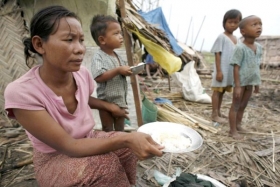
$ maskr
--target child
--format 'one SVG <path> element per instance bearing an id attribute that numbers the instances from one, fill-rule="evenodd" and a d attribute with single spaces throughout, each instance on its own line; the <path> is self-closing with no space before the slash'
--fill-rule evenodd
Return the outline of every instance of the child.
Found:
<path id="1" fill-rule="evenodd" d="M 244 41 L 236 46 L 233 56 L 230 63 L 234 68 L 233 75 L 234 73 L 234 88 L 231 108 L 230 109 L 229 116 L 230 128 L 229 135 L 235 139 L 241 139 L 244 137 L 237 132 L 239 131 L 244 131 L 241 127 L 241 123 L 244 111 L 251 96 L 254 85 L 254 93 L 259 93 L 259 86 L 261 82 L 260 73 L 260 64 L 262 52 L 262 48 L 261 45 L 255 42 L 255 39 L 261 35 L 262 29 L 262 22 L 260 18 L 254 15 L 245 18 L 241 21 L 239 25 L 240 31 L 243 37 L 244 37 Z"/>
<path id="2" fill-rule="evenodd" d="M 146 65 L 146 67 L 147 79 L 151 80 L 152 79 L 156 79 L 158 78 L 156 77 L 161 75 L 161 67 L 156 64 L 156 63 L 153 59 L 153 58 L 149 53 L 146 57 L 145 61 Z M 153 76 L 151 76 L 151 69 L 153 66 L 159 66 L 157 67 L 155 68 L 157 69 L 156 73 L 153 74 Z"/>
<path id="3" fill-rule="evenodd" d="M 97 15 L 93 17 L 90 28 L 92 37 L 96 43 L 100 48 L 94 55 L 92 61 L 91 69 L 93 77 L 98 84 L 97 93 L 97 97 L 102 100 L 113 103 L 117 105 L 123 110 L 127 110 L 127 103 L 126 99 L 127 93 L 127 85 L 126 76 L 132 75 L 132 72 L 126 62 L 122 60 L 120 56 L 113 50 L 121 47 L 123 43 L 123 39 L 122 32 L 119 22 L 111 16 Z M 102 129 L 107 132 L 115 130 L 116 131 L 124 131 L 124 117 L 114 117 L 110 112 L 103 110 L 99 110 L 99 113 L 102 125 Z"/>
<path id="4" fill-rule="evenodd" d="M 242 18 L 242 15 L 240 11 L 235 9 L 233 9 L 226 12 L 223 19 L 223 26 L 225 31 L 219 35 L 214 44 L 211 50 L 212 53 L 215 53 L 215 63 L 212 82 L 211 86 L 213 91 L 212 98 L 212 121 L 220 123 L 227 123 L 227 121 L 221 113 L 220 109 L 221 107 L 223 96 L 226 91 L 231 93 L 233 81 L 233 68 L 229 64 L 231 58 L 236 44 L 237 44 L 237 38 L 232 34 L 238 27 L 239 22 Z"/>

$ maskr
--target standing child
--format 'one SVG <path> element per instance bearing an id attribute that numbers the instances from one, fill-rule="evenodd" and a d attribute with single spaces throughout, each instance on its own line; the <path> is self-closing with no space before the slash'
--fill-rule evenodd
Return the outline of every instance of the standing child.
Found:
<path id="1" fill-rule="evenodd" d="M 229 134 L 231 136 L 235 139 L 242 139 L 243 137 L 237 131 L 244 131 L 241 127 L 241 123 L 244 111 L 251 96 L 253 89 L 253 85 L 255 88 L 253 93 L 259 93 L 259 86 L 261 82 L 260 73 L 260 64 L 262 53 L 262 49 L 261 45 L 255 42 L 255 39 L 261 35 L 262 29 L 262 22 L 260 18 L 254 15 L 245 18 L 241 21 L 239 25 L 240 31 L 243 37 L 244 37 L 244 41 L 236 46 L 233 56 L 230 63 L 234 68 L 234 88 L 231 108 L 229 114 L 230 129 Z"/>
<path id="2" fill-rule="evenodd" d="M 212 98 L 212 121 L 220 123 L 227 123 L 227 121 L 221 113 L 220 109 L 221 107 L 223 96 L 225 91 L 230 92 L 232 91 L 233 77 L 233 67 L 229 64 L 235 47 L 237 43 L 237 38 L 232 34 L 238 27 L 239 22 L 242 18 L 242 15 L 240 11 L 235 9 L 233 9 L 226 12 L 223 19 L 223 26 L 225 31 L 219 35 L 214 44 L 211 50 L 212 53 L 215 53 L 215 63 L 212 82 L 211 86 L 213 91 Z"/>
<path id="3" fill-rule="evenodd" d="M 91 69 L 93 77 L 98 84 L 97 93 L 97 97 L 102 100 L 113 103 L 117 105 L 123 110 L 127 110 L 127 85 L 126 76 L 130 76 L 132 72 L 126 62 L 122 60 L 120 56 L 113 50 L 121 47 L 123 43 L 123 39 L 122 32 L 119 22 L 112 16 L 97 15 L 93 17 L 92 22 L 90 28 L 92 37 L 96 43 L 100 48 L 94 55 L 92 61 Z M 107 132 L 115 130 L 116 131 L 124 131 L 124 117 L 120 117 L 116 118 L 109 112 L 105 110 L 99 110 L 99 113 L 102 125 L 102 129 Z"/>

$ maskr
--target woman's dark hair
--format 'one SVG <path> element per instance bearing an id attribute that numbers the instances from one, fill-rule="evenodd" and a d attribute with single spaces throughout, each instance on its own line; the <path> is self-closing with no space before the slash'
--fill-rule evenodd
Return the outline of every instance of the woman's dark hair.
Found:
<path id="1" fill-rule="evenodd" d="M 97 15 L 93 17 L 91 22 L 90 29 L 92 37 L 97 45 L 99 46 L 100 45 L 98 39 L 99 36 L 104 36 L 106 34 L 106 30 L 108 25 L 108 22 L 112 22 L 119 23 L 113 16 L 107 15 Z"/>
<path id="2" fill-rule="evenodd" d="M 242 15 L 240 11 L 236 9 L 232 9 L 228 11 L 227 11 L 224 16 L 223 21 L 223 27 L 225 30 L 225 25 L 227 20 L 229 19 L 233 19 L 239 17 L 240 20 L 242 20 Z"/>
<path id="3" fill-rule="evenodd" d="M 40 55 L 41 56 L 33 47 L 31 39 L 35 36 L 39 36 L 42 40 L 47 41 L 50 35 L 56 32 L 57 28 L 58 28 L 60 19 L 66 17 L 70 17 L 75 18 L 80 21 L 79 17 L 73 12 L 69 11 L 69 10 L 62 6 L 50 6 L 43 9 L 42 9 L 35 14 L 31 20 L 30 29 L 30 37 L 26 38 L 23 39 L 23 43 L 25 47 L 24 51 L 26 58 L 26 63 L 28 66 L 27 62 L 29 57 L 31 57 L 31 53 L 36 53 Z"/>

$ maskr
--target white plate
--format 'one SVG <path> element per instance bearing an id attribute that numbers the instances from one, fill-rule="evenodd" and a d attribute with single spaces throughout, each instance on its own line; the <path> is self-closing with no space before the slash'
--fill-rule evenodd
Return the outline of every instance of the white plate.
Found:
<path id="1" fill-rule="evenodd" d="M 189 152 L 193 151 L 197 149 L 202 145 L 203 141 L 203 140 L 199 133 L 193 129 L 184 125 L 175 123 L 167 122 L 151 122 L 153 123 L 148 123 L 139 127 L 137 131 L 140 132 L 142 132 L 151 135 L 151 136 L 156 133 L 163 132 L 167 133 L 169 132 L 174 133 L 178 133 L 178 135 L 183 135 L 190 138 L 191 142 L 191 146 L 185 149 L 179 150 L 177 151 L 165 149 L 162 151 L 167 152 L 180 153 Z"/>

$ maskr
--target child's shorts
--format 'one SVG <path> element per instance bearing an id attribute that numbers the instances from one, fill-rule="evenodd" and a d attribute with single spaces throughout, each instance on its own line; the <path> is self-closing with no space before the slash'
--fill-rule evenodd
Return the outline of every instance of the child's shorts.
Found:
<path id="1" fill-rule="evenodd" d="M 226 91 L 227 92 L 232 92 L 232 86 L 228 86 L 226 87 L 214 87 L 210 88 L 214 91 L 222 92 L 221 93 Z"/>

